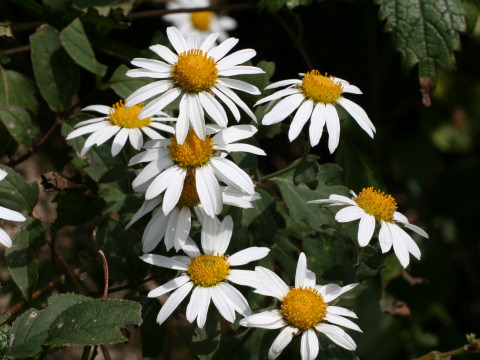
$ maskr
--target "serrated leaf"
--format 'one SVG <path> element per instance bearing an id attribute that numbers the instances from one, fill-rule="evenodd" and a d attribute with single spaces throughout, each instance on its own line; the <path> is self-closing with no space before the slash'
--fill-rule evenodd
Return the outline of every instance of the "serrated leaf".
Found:
<path id="1" fill-rule="evenodd" d="M 38 111 L 38 102 L 35 96 L 37 90 L 34 81 L 25 75 L 21 73 L 11 70 L 6 70 L 0 65 L 0 104 L 10 104 L 19 106 L 29 110 L 35 115 Z"/>
<path id="2" fill-rule="evenodd" d="M 52 111 L 59 112 L 67 107 L 76 93 L 78 89 L 80 81 L 79 74 L 79 69 L 62 47 L 59 37 L 59 32 L 54 28 L 46 24 L 38 30 L 35 34 L 30 37 L 31 49 L 31 55 L 35 77 L 39 90 L 42 96 L 46 101 Z"/>
<path id="3" fill-rule="evenodd" d="M 31 213 L 38 200 L 39 194 L 39 188 L 37 183 L 27 184 L 23 178 L 23 177 L 14 172 L 11 168 L 0 165 L 0 169 L 5 170 L 8 174 L 0 183 L 0 203 L 3 204 L 5 199 L 10 199 L 9 205 L 8 207 L 14 210 L 19 211 L 26 210 Z"/>
<path id="4" fill-rule="evenodd" d="M 135 78 L 130 77 L 126 76 L 126 72 L 130 69 L 124 65 L 120 65 L 115 71 L 109 81 L 111 87 L 117 95 L 124 99 L 137 90 L 141 87 L 150 83 L 151 81 L 147 79 Z"/>
<path id="5" fill-rule="evenodd" d="M 58 346 L 73 345 L 89 345 L 108 344 L 122 342 L 128 340 L 121 334 L 120 327 L 130 324 L 142 324 L 141 311 L 141 304 L 132 301 L 103 299 L 93 299 L 88 301 L 76 304 L 70 307 L 57 316 L 50 326 L 47 340 L 45 342 L 46 345 L 54 345 Z"/>
<path id="6" fill-rule="evenodd" d="M 102 77 L 104 76 L 107 70 L 106 66 L 99 63 L 96 59 L 93 51 L 80 20 L 77 17 L 74 21 L 61 31 L 60 36 L 61 43 L 66 51 L 76 63 L 88 71 Z"/>
<path id="7" fill-rule="evenodd" d="M 14 334 L 13 341 L 8 351 L 9 358 L 16 359 L 23 359 L 40 355 L 43 350 L 42 345 L 48 337 L 48 331 L 51 324 L 56 318 L 60 314 L 65 310 L 71 306 L 78 303 L 92 299 L 85 296 L 73 294 L 63 294 L 49 298 L 49 306 L 43 310 L 31 309 L 21 315 L 13 324 L 10 333 Z"/>
<path id="8" fill-rule="evenodd" d="M 12 278 L 22 293 L 23 297 L 28 301 L 36 287 L 38 276 L 38 262 L 35 257 L 35 253 L 45 242 L 45 230 L 43 224 L 37 219 L 30 218 L 20 226 L 19 232 L 12 240 L 13 244 L 11 248 L 7 249 L 6 256 L 7 267 Z"/>
<path id="9" fill-rule="evenodd" d="M 24 108 L 14 105 L 0 105 L 0 119 L 3 123 L 10 134 L 18 143 L 28 147 L 32 147 L 36 144 L 39 134 L 38 126 L 36 126 L 30 113 Z"/>
<path id="10" fill-rule="evenodd" d="M 418 63 L 419 67 L 419 77 L 436 79 L 436 66 L 439 65 L 447 69 L 453 69 L 455 65 L 454 51 L 460 50 L 460 41 L 458 32 L 462 32 L 466 30 L 465 11 L 459 0 L 376 0 L 380 7 L 379 11 L 381 20 L 386 20 L 385 30 L 392 33 L 394 46 L 401 54 L 404 67 L 409 70 Z"/>
<path id="11" fill-rule="evenodd" d="M 104 252 L 109 266 L 109 270 L 111 278 L 119 282 L 129 279 L 133 279 L 137 280 L 146 276 L 150 266 L 138 258 L 142 253 L 141 239 L 139 235 L 131 229 L 125 230 L 125 225 L 109 217 L 106 223 L 99 226 L 95 238 L 98 248 Z"/>

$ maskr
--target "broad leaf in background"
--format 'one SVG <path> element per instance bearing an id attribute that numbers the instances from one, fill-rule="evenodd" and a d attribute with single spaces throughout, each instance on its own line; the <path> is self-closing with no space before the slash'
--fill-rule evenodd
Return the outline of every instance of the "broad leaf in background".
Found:
<path id="1" fill-rule="evenodd" d="M 59 37 L 59 32 L 54 28 L 48 25 L 39 28 L 37 32 L 30 37 L 31 51 L 31 57 L 36 81 L 41 94 L 48 104 L 51 110 L 57 113 L 65 109 L 71 102 L 79 87 L 80 80 L 79 75 L 79 69 L 62 47 Z"/>
<path id="2" fill-rule="evenodd" d="M 122 300 L 98 299 L 92 299 L 71 306 L 58 315 L 49 328 L 48 337 L 45 341 L 45 345 L 54 345 L 58 346 L 73 345 L 87 345 L 108 344 L 122 342 L 127 340 L 122 334 L 120 328 L 129 324 L 142 324 L 141 311 L 141 304 L 132 301 Z"/>
<path id="3" fill-rule="evenodd" d="M 30 218 L 25 222 L 21 224 L 19 231 L 12 240 L 13 244 L 11 248 L 7 249 L 6 254 L 6 262 L 10 275 L 22 293 L 25 300 L 29 301 L 37 283 L 38 275 L 38 269 L 39 265 L 34 253 L 39 250 L 45 243 L 45 230 L 43 224 L 37 219 Z"/>
<path id="4" fill-rule="evenodd" d="M 39 131 L 38 127 L 35 123 L 30 113 L 24 108 L 14 105 L 0 105 L 0 119 L 3 123 L 10 134 L 18 143 L 28 147 L 33 147 L 37 142 Z"/>
<path id="5" fill-rule="evenodd" d="M 0 104 L 4 104 L 6 105 L 10 104 L 19 106 L 31 111 L 35 115 L 38 111 L 39 104 L 35 96 L 37 92 L 36 85 L 32 79 L 25 75 L 16 71 L 10 70 L 6 70 L 0 65 Z"/>
<path id="6" fill-rule="evenodd" d="M 137 90 L 141 87 L 151 82 L 151 81 L 145 78 L 138 78 L 130 77 L 126 76 L 126 72 L 130 69 L 124 65 L 120 65 L 115 71 L 109 81 L 111 87 L 118 96 L 123 99 L 127 98 L 130 94 Z"/>
<path id="7" fill-rule="evenodd" d="M 85 32 L 81 21 L 77 18 L 64 29 L 60 32 L 60 40 L 65 50 L 76 63 L 88 71 L 101 77 L 103 77 L 107 71 L 107 67 L 99 63 L 96 58 Z"/>
<path id="8" fill-rule="evenodd" d="M 435 82 L 436 78 L 436 66 L 438 65 L 446 69 L 454 69 L 455 65 L 454 51 L 460 51 L 460 40 L 458 32 L 466 31 L 465 12 L 461 0 L 375 0 L 380 6 L 379 11 L 381 20 L 386 20 L 385 30 L 392 33 L 394 46 L 401 53 L 404 67 L 407 71 L 417 64 L 419 68 L 418 72 L 420 78 L 428 78 Z"/>
<path id="9" fill-rule="evenodd" d="M 8 167 L 0 165 L 0 169 L 5 170 L 8 174 L 0 183 L 0 203 L 4 206 L 17 211 L 27 210 L 30 214 L 32 212 L 34 207 L 37 203 L 39 195 L 39 190 L 38 183 L 27 184 L 22 176 L 19 175 Z"/>

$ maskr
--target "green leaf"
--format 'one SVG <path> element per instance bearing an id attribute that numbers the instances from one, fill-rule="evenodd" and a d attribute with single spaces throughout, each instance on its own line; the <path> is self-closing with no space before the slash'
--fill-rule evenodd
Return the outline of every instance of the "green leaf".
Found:
<path id="1" fill-rule="evenodd" d="M 26 222 L 22 224 L 18 233 L 13 239 L 13 244 L 11 248 L 7 249 L 6 256 L 7 267 L 12 278 L 22 293 L 23 297 L 29 301 L 37 283 L 38 275 L 38 262 L 35 257 L 35 253 L 45 242 L 45 230 L 43 224 L 37 219 L 30 218 Z"/>
<path id="2" fill-rule="evenodd" d="M 52 111 L 59 112 L 67 107 L 76 93 L 80 84 L 79 69 L 62 47 L 59 37 L 59 32 L 54 28 L 46 24 L 38 30 L 35 34 L 30 37 L 31 49 L 31 55 L 35 77 L 39 90 L 42 96 L 46 101 Z"/>
<path id="3" fill-rule="evenodd" d="M 218 318 L 211 313 L 207 318 L 206 325 L 202 328 L 196 328 L 195 334 L 192 339 L 191 347 L 194 353 L 202 360 L 210 360 L 215 358 L 220 345 L 221 332 L 220 329 L 220 322 Z"/>
<path id="4" fill-rule="evenodd" d="M 0 203 L 4 205 L 4 199 L 11 199 L 9 208 L 19 211 L 26 210 L 30 213 L 32 212 L 34 207 L 37 203 L 39 195 L 39 188 L 37 183 L 27 184 L 23 178 L 8 167 L 0 165 L 0 169 L 5 170 L 8 174 L 0 183 Z"/>
<path id="5" fill-rule="evenodd" d="M 0 327 L 0 356 L 4 355 L 8 345 L 9 335 L 10 329 L 10 325 L 6 324 L 5 324 L 1 326 Z"/>
<path id="6" fill-rule="evenodd" d="M 379 11 L 381 20 L 386 20 L 385 30 L 392 33 L 394 46 L 401 53 L 404 69 L 409 70 L 418 63 L 419 69 L 419 77 L 436 79 L 436 65 L 452 70 L 455 66 L 454 51 L 460 51 L 460 40 L 458 32 L 462 32 L 466 30 L 465 11 L 460 0 L 376 0 L 380 7 Z"/>
<path id="7" fill-rule="evenodd" d="M 0 65 L 0 104 L 10 104 L 19 106 L 29 110 L 36 115 L 39 105 L 35 95 L 37 91 L 34 81 L 25 75 L 21 73 L 11 70 L 6 70 Z"/>
<path id="8" fill-rule="evenodd" d="M 65 50 L 76 63 L 85 69 L 101 77 L 105 75 L 107 70 L 106 66 L 99 63 L 96 58 L 81 22 L 78 18 L 60 32 L 60 40 Z"/>
<path id="9" fill-rule="evenodd" d="M 12 344 L 8 351 L 9 358 L 16 359 L 23 359 L 29 357 L 39 356 L 43 350 L 42 345 L 48 337 L 48 331 L 51 324 L 59 314 L 73 305 L 81 302 L 91 300 L 88 297 L 74 294 L 62 294 L 57 296 L 53 296 L 49 298 L 49 306 L 45 309 L 41 311 L 34 309 L 30 309 L 21 315 L 14 323 L 10 332 L 14 335 Z"/>
<path id="10" fill-rule="evenodd" d="M 302 183 L 306 184 L 310 189 L 316 188 L 318 184 L 317 175 L 319 171 L 318 157 L 310 155 L 301 160 L 298 165 L 294 170 L 293 179 L 295 185 Z"/>
<path id="11" fill-rule="evenodd" d="M 146 303 L 143 307 L 143 312 L 142 316 L 143 320 L 140 331 L 141 335 L 142 351 L 143 357 L 148 357 L 157 358 L 163 353 L 163 347 L 158 345 L 164 343 L 167 329 L 167 327 L 159 325 L 156 320 L 161 307 L 160 303 L 157 299 L 147 298 Z"/>
<path id="12" fill-rule="evenodd" d="M 10 25 L 11 25 L 11 22 L 7 20 L 8 21 L 4 21 L 0 22 L 0 37 L 11 41 L 15 39 L 15 38 L 12 33 Z"/>
<path id="13" fill-rule="evenodd" d="M 109 217 L 106 223 L 99 226 L 95 237 L 98 249 L 102 249 L 108 262 L 111 278 L 119 282 L 129 279 L 137 280 L 145 277 L 150 266 L 138 258 L 142 253 L 141 237 L 132 229 L 125 230 L 125 225 Z"/>
<path id="14" fill-rule="evenodd" d="M 53 225 L 56 230 L 68 225 L 81 225 L 92 219 L 101 213 L 101 211 L 105 204 L 101 199 L 88 197 L 87 195 L 71 191 L 63 190 L 62 189 L 52 201 L 57 203 L 57 217 Z"/>
<path id="15" fill-rule="evenodd" d="M 130 77 L 126 76 L 126 72 L 130 69 L 124 65 L 120 65 L 115 71 L 109 81 L 111 87 L 118 96 L 124 99 L 128 97 L 132 93 L 141 87 L 150 83 L 151 81 L 147 79 L 135 78 Z"/>
<path id="16" fill-rule="evenodd" d="M 48 337 L 45 342 L 46 345 L 54 345 L 58 346 L 73 345 L 87 345 L 108 344 L 122 342 L 128 340 L 121 334 L 120 327 L 130 324 L 142 324 L 141 311 L 141 305 L 137 302 L 121 300 L 99 299 L 93 299 L 88 301 L 82 302 L 69 307 L 54 319 L 49 328 Z"/>
<path id="17" fill-rule="evenodd" d="M 30 113 L 23 108 L 15 105 L 0 105 L 0 119 L 3 123 L 10 134 L 18 143 L 28 147 L 33 147 L 37 142 L 39 134 L 38 126 L 36 126 Z"/>

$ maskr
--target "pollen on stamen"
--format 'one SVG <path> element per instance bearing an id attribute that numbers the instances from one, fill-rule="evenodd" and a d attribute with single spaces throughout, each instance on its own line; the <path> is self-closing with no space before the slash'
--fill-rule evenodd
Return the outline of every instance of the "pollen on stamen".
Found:
<path id="1" fill-rule="evenodd" d="M 337 101 L 343 93 L 343 88 L 341 83 L 335 83 L 332 79 L 328 74 L 322 75 L 316 70 L 312 70 L 304 75 L 301 87 L 305 96 L 306 97 L 316 102 L 328 104 L 329 103 L 333 103 Z"/>
<path id="2" fill-rule="evenodd" d="M 190 170 L 202 166 L 208 162 L 214 153 L 213 144 L 213 140 L 207 135 L 205 140 L 201 140 L 194 132 L 192 128 L 190 128 L 185 140 L 183 144 L 179 145 L 176 140 L 176 136 L 174 134 L 171 138 L 171 145 L 169 145 L 170 158 L 175 164 L 188 170 Z"/>
<path id="3" fill-rule="evenodd" d="M 212 12 L 208 11 L 202 11 L 200 12 L 193 12 L 191 15 L 191 20 L 192 24 L 197 30 L 204 31 L 208 30 L 210 27 L 211 21 L 213 14 Z"/>
<path id="4" fill-rule="evenodd" d="M 392 196 L 384 193 L 379 190 L 374 190 L 373 186 L 368 188 L 365 188 L 360 192 L 355 200 L 358 206 L 360 207 L 367 213 L 374 216 L 378 220 L 382 220 L 387 222 L 391 222 L 393 218 L 394 213 L 397 209 L 397 204 Z"/>
<path id="5" fill-rule="evenodd" d="M 140 120 L 138 118 L 139 113 L 144 108 L 144 103 L 140 103 L 130 107 L 125 107 L 125 100 L 120 100 L 111 107 L 108 117 L 111 123 L 125 128 L 140 128 L 149 125 L 151 122 L 152 117 Z"/>
<path id="6" fill-rule="evenodd" d="M 217 255 L 213 254 L 204 254 L 194 258 L 189 262 L 188 273 L 193 283 L 198 286 L 205 287 L 212 287 L 224 280 L 230 271 L 230 265 L 225 255 Z"/>
<path id="7" fill-rule="evenodd" d="M 287 295 L 282 299 L 281 312 L 286 321 L 290 323 L 293 327 L 303 330 L 306 330 L 314 327 L 323 320 L 326 314 L 327 304 L 317 290 L 311 287 L 307 287 L 303 288 L 292 288 Z"/>
<path id="8" fill-rule="evenodd" d="M 209 89 L 216 84 L 218 75 L 217 64 L 213 58 L 199 49 L 192 49 L 182 53 L 178 57 L 178 61 L 172 68 L 172 77 L 175 83 L 181 87 L 186 92 L 198 93 Z"/>

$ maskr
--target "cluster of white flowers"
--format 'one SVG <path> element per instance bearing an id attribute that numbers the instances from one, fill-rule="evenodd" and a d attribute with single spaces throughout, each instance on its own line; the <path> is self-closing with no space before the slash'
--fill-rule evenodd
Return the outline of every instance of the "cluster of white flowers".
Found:
<path id="1" fill-rule="evenodd" d="M 348 350 L 356 350 L 356 342 L 339 326 L 358 331 L 362 330 L 347 317 L 357 318 L 352 310 L 328 304 L 357 285 L 316 284 L 316 275 L 307 268 L 306 256 L 301 252 L 298 262 L 294 287 L 290 287 L 272 271 L 260 266 L 252 270 L 232 269 L 264 258 L 270 250 L 264 247 L 252 247 L 227 255 L 234 224 L 231 217 L 226 214 L 221 222 L 217 217 L 227 205 L 248 209 L 259 197 L 251 177 L 228 157 L 229 153 L 238 152 L 266 155 L 261 148 L 239 141 L 251 138 L 257 131 L 255 114 L 235 91 L 260 96 L 260 90 L 247 82 L 237 79 L 238 75 L 263 74 L 263 69 L 244 64 L 256 55 L 254 49 L 245 49 L 228 54 L 239 41 L 235 38 L 228 38 L 225 32 L 236 25 L 232 19 L 205 12 L 169 15 L 168 19 L 178 27 L 169 27 L 166 32 L 173 51 L 169 47 L 158 44 L 149 48 L 162 59 L 135 58 L 131 63 L 137 67 L 126 72 L 129 77 L 148 77 L 156 80 L 133 92 L 128 98 L 110 107 L 99 105 L 88 106 L 83 110 L 99 112 L 103 116 L 79 123 L 66 139 L 89 134 L 81 153 L 85 155 L 93 145 L 99 146 L 114 136 L 111 151 L 114 157 L 122 150 L 128 137 L 133 148 L 141 151 L 130 159 L 129 166 L 143 164 L 132 184 L 134 191 L 145 194 L 145 201 L 130 221 L 129 227 L 151 211 L 152 216 L 143 232 L 143 262 L 178 271 L 178 276 L 150 292 L 150 298 L 172 292 L 158 314 L 158 323 L 162 324 L 191 292 L 191 297 L 186 309 L 186 320 L 204 326 L 211 300 L 225 320 L 234 323 L 237 313 L 242 316 L 241 326 L 282 330 L 271 346 L 268 355 L 270 359 L 276 358 L 296 334 L 301 334 L 301 359 L 315 359 L 319 351 L 317 333 L 322 333 L 336 344 Z M 288 134 L 291 142 L 298 136 L 310 118 L 309 137 L 312 147 L 319 144 L 325 125 L 329 136 L 328 147 L 331 153 L 339 146 L 340 123 L 336 105 L 343 107 L 372 139 L 376 129 L 363 109 L 343 94 L 361 94 L 360 89 L 347 81 L 314 71 L 299 75 L 302 79 L 281 80 L 268 86 L 264 90 L 284 88 L 259 100 L 255 105 L 269 103 L 261 125 L 270 125 L 284 120 L 295 111 Z M 394 198 L 371 188 L 366 188 L 352 198 L 333 194 L 327 199 L 313 200 L 309 202 L 345 207 L 334 216 L 340 222 L 359 220 L 358 241 L 360 246 L 366 246 L 374 234 L 377 221 L 380 225 L 378 238 L 383 253 L 393 249 L 403 267 L 409 264 L 409 253 L 420 259 L 420 250 L 414 241 L 399 225 L 408 228 L 425 237 L 424 231 L 408 222 L 407 218 L 398 212 Z M 276 298 L 281 304 L 281 308 L 252 314 L 247 300 L 232 284 L 251 287 L 258 293 Z M 162 240 L 167 250 L 175 249 L 186 254 L 169 257 L 151 253 Z M 189 235 L 195 217 L 201 224 L 201 250 Z M 171 3 L 170 7 L 200 7 L 208 5 L 205 0 Z M 254 123 L 228 126 L 230 114 L 238 123 L 242 116 L 241 109 Z M 0 207 L 0 217 L 18 221 L 23 219 L 15 213 Z M 163 110 L 179 98 L 177 117 L 170 116 Z M 8 237 L 0 232 L 0 240 L 9 247 Z M 144 143 L 142 133 L 152 139 Z"/>

